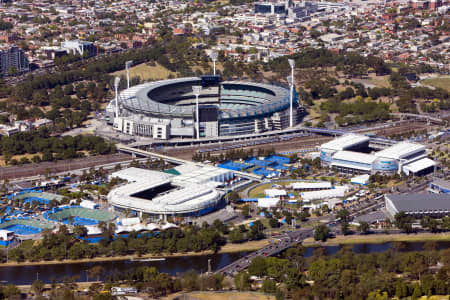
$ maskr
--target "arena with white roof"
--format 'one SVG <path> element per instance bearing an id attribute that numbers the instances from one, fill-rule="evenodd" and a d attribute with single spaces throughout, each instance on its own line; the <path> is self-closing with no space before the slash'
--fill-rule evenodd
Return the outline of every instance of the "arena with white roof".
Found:
<path id="1" fill-rule="evenodd" d="M 322 163 L 339 172 L 350 173 L 366 173 L 371 174 L 379 172 L 384 173 L 396 173 L 415 174 L 415 175 L 428 172 L 436 166 L 435 162 L 428 158 L 425 145 L 403 141 L 395 144 L 380 151 L 374 151 L 374 149 L 370 149 L 370 137 L 358 134 L 350 133 L 337 138 L 322 145 L 320 149 L 320 156 Z"/>
<path id="2" fill-rule="evenodd" d="M 216 209 L 221 205 L 224 193 L 216 189 L 217 183 L 227 177 L 231 177 L 229 170 L 221 170 L 217 167 L 210 171 L 210 177 L 206 176 L 205 171 L 193 164 L 191 167 L 191 175 L 181 174 L 177 176 L 162 172 L 137 168 L 130 168 L 118 171 L 111 174 L 111 178 L 115 177 L 129 181 L 125 184 L 121 185 L 110 192 L 107 197 L 109 202 L 115 210 L 122 211 L 128 209 L 142 216 L 144 214 L 154 218 L 164 219 L 168 216 L 182 215 L 197 216 L 206 214 Z"/>

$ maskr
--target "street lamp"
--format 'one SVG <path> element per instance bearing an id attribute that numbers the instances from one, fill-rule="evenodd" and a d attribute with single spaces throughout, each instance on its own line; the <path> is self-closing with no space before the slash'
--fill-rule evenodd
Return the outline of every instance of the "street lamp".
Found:
<path id="1" fill-rule="evenodd" d="M 216 75 L 216 61 L 218 57 L 218 52 L 214 51 L 212 52 L 211 52 L 210 56 L 213 61 L 213 74 Z"/>
<path id="2" fill-rule="evenodd" d="M 131 61 L 127 61 L 125 65 L 126 69 L 127 77 L 127 88 L 130 88 L 130 79 L 129 70 L 131 66 L 133 63 L 133 61 L 129 60 Z"/>
<path id="3" fill-rule="evenodd" d="M 291 80 L 289 84 L 290 84 L 290 127 L 293 127 L 293 94 L 294 78 L 294 74 L 295 60 L 291 59 L 288 59 L 288 62 L 291 68 Z M 289 83 L 289 78 L 288 81 Z"/>
<path id="4" fill-rule="evenodd" d="M 120 77 L 115 77 L 114 83 L 115 93 L 115 117 L 117 118 L 119 116 L 118 99 L 118 89 L 120 81 Z"/>
<path id="5" fill-rule="evenodd" d="M 291 76 L 288 76 L 287 79 L 288 83 L 290 87 L 290 125 L 288 126 L 293 127 L 293 81 Z"/>
<path id="6" fill-rule="evenodd" d="M 193 92 L 196 97 L 196 135 L 198 141 L 200 139 L 199 130 L 199 101 L 198 99 L 202 88 L 203 87 L 195 85 L 197 86 L 192 86 L 192 88 Z"/>

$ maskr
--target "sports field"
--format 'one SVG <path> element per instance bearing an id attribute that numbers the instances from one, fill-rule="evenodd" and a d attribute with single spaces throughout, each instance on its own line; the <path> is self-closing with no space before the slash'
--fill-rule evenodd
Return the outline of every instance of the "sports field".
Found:
<path id="1" fill-rule="evenodd" d="M 450 77 L 438 77 L 434 78 L 431 78 L 423 80 L 423 84 L 433 86 L 433 87 L 445 89 L 445 90 L 450 91 Z"/>
<path id="2" fill-rule="evenodd" d="M 156 80 L 160 80 L 167 79 L 171 75 L 175 76 L 177 74 L 170 71 L 157 63 L 153 66 L 144 63 L 137 65 L 130 68 L 130 78 L 136 77 L 140 77 L 141 81 Z M 127 71 L 123 70 L 112 73 L 112 75 L 116 76 L 120 76 L 122 75 L 126 76 L 126 72 Z"/>

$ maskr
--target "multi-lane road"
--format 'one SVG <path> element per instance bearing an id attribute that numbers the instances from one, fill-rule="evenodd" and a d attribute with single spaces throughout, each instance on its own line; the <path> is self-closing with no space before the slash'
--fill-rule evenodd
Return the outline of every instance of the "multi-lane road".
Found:
<path id="1" fill-rule="evenodd" d="M 249 266 L 253 259 L 260 255 L 265 257 L 275 255 L 297 244 L 301 243 L 305 239 L 313 236 L 313 228 L 305 228 L 299 230 L 286 233 L 279 236 L 273 237 L 274 240 L 278 240 L 278 242 L 273 243 L 261 249 L 251 253 L 240 259 L 222 268 L 215 271 L 216 274 L 230 275 L 234 273 L 245 269 Z"/>

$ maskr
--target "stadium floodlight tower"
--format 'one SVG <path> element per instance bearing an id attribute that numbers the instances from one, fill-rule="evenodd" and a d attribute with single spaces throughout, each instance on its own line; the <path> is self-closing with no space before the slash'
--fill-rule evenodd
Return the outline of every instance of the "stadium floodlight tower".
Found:
<path id="1" fill-rule="evenodd" d="M 289 64 L 291 68 L 291 76 L 287 78 L 290 86 L 290 127 L 293 127 L 293 96 L 294 78 L 294 73 L 295 61 L 292 59 L 288 59 Z"/>
<path id="2" fill-rule="evenodd" d="M 218 57 L 218 52 L 214 51 L 212 51 L 210 55 L 211 58 L 213 62 L 213 75 L 216 75 L 216 61 Z"/>
<path id="3" fill-rule="evenodd" d="M 198 141 L 200 139 L 199 128 L 200 130 L 199 123 L 199 97 L 202 87 L 197 85 L 193 86 L 192 87 L 193 92 L 196 97 L 196 135 Z"/>
<path id="4" fill-rule="evenodd" d="M 131 61 L 127 61 L 125 65 L 126 69 L 127 77 L 127 88 L 130 88 L 130 77 L 129 70 L 131 66 L 133 63 L 133 61 L 129 60 Z"/>
<path id="5" fill-rule="evenodd" d="M 119 117 L 118 97 L 118 90 L 120 81 L 120 77 L 115 77 L 114 83 L 115 93 L 115 116 L 116 118 Z"/>
<path id="6" fill-rule="evenodd" d="M 288 76 L 287 79 L 290 89 L 290 123 L 289 127 L 293 127 L 293 81 L 291 76 Z"/>

